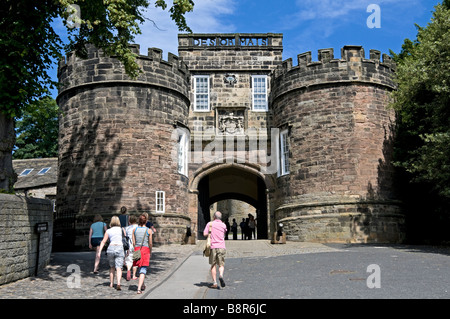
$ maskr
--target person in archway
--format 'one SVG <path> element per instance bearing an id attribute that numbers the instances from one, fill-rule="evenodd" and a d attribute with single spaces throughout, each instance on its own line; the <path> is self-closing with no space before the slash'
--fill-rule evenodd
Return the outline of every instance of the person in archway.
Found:
<path id="1" fill-rule="evenodd" d="M 248 223 L 249 231 L 249 239 L 252 239 L 252 234 L 253 236 L 253 238 L 256 239 L 256 221 L 253 215 L 251 214 L 249 214 L 249 219 Z"/>
<path id="2" fill-rule="evenodd" d="M 247 239 L 246 238 L 246 225 L 245 218 L 242 218 L 242 222 L 240 223 L 241 233 L 241 240 Z"/>
<path id="3" fill-rule="evenodd" d="M 225 260 L 226 249 L 225 242 L 225 235 L 227 231 L 226 225 L 221 220 L 222 216 L 221 212 L 217 211 L 214 214 L 214 220 L 208 223 L 207 224 L 203 232 L 204 236 L 207 237 L 211 226 L 211 253 L 209 257 L 209 263 L 211 266 L 211 273 L 213 281 L 211 288 L 217 288 L 217 271 L 216 266 L 220 267 L 219 268 L 219 279 L 221 287 L 225 287 L 225 282 L 223 276 L 224 272 Z"/>
<path id="4" fill-rule="evenodd" d="M 235 218 L 233 218 L 232 222 L 231 229 L 233 236 L 233 240 L 237 240 L 237 236 L 238 226 Z"/>
<path id="5" fill-rule="evenodd" d="M 247 218 L 245 220 L 245 238 L 246 240 L 250 240 L 251 238 L 251 230 L 249 226 L 249 220 L 251 219 Z"/>
<path id="6" fill-rule="evenodd" d="M 225 224 L 225 225 L 227 229 L 225 235 L 225 240 L 228 240 L 228 237 L 230 229 L 230 224 L 228 220 L 229 219 L 226 219 Z"/>

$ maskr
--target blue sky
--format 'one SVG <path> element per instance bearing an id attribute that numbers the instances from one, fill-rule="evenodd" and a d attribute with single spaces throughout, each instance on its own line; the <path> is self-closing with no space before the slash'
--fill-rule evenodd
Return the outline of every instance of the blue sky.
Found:
<path id="1" fill-rule="evenodd" d="M 415 39 L 417 32 L 415 25 L 426 26 L 432 16 L 433 7 L 441 0 L 277 0 L 195 0 L 194 11 L 186 15 L 188 24 L 194 33 L 283 33 L 283 59 L 293 58 L 295 64 L 297 54 L 312 50 L 313 60 L 317 60 L 317 49 L 334 48 L 335 58 L 340 58 L 340 49 L 345 45 L 363 45 L 367 57 L 371 48 L 388 54 L 390 49 L 398 53 L 405 38 Z M 141 54 L 146 54 L 149 47 L 162 48 L 165 59 L 169 51 L 177 55 L 177 27 L 170 18 L 168 12 L 150 7 L 145 14 L 149 20 L 141 26 L 142 34 L 137 36 L 135 42 L 141 45 Z M 368 28 L 367 19 L 374 11 L 367 12 L 367 8 L 371 3 L 380 7 L 380 28 Z"/>

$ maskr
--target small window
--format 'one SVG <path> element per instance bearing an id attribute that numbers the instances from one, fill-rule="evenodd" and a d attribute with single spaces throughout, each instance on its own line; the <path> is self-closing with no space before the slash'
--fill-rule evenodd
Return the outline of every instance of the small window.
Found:
<path id="1" fill-rule="evenodd" d="M 209 83 L 209 76 L 205 75 L 207 76 L 201 75 L 203 76 L 195 76 L 193 77 L 194 81 L 194 111 L 197 112 L 205 112 L 210 111 L 209 104 L 209 92 L 210 88 Z"/>
<path id="2" fill-rule="evenodd" d="M 52 167 L 48 167 L 46 168 L 42 168 L 37 174 L 39 175 L 43 175 L 48 172 L 51 168 Z"/>
<path id="3" fill-rule="evenodd" d="M 268 110 L 267 87 L 267 76 L 265 75 L 253 75 L 252 78 L 252 101 L 253 111 L 266 111 Z"/>
<path id="4" fill-rule="evenodd" d="M 188 132 L 184 129 L 178 128 L 178 173 L 188 176 L 188 166 L 189 146 L 189 141 L 190 141 Z"/>
<path id="5" fill-rule="evenodd" d="M 165 211 L 165 192 L 163 191 L 156 191 L 156 212 L 159 213 L 164 213 Z"/>
<path id="6" fill-rule="evenodd" d="M 288 135 L 288 131 L 287 129 L 280 132 L 280 139 L 279 143 L 280 149 L 280 163 L 279 176 L 289 174 L 289 146 Z"/>
<path id="7" fill-rule="evenodd" d="M 22 172 L 19 176 L 26 176 L 30 174 L 33 169 L 26 169 L 23 171 Z"/>

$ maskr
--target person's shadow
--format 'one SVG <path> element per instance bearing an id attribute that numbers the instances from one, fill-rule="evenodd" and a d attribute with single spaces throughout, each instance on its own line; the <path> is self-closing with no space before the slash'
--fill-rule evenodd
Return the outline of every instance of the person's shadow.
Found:
<path id="1" fill-rule="evenodd" d="M 194 285 L 198 287 L 209 287 L 211 284 L 211 282 L 201 282 L 199 283 L 195 283 Z"/>

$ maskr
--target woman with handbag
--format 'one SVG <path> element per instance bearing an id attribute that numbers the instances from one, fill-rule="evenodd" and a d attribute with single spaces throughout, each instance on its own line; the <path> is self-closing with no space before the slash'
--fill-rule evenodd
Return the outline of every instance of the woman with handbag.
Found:
<path id="1" fill-rule="evenodd" d="M 147 217 L 142 213 L 139 217 L 138 227 L 134 230 L 133 235 L 133 244 L 135 251 L 133 255 L 133 267 L 139 267 L 139 277 L 133 277 L 134 281 L 139 278 L 138 284 L 138 288 L 137 293 L 140 295 L 145 288 L 144 280 L 148 270 L 150 260 L 150 256 L 152 245 L 152 231 L 145 226 L 147 221 Z"/>
<path id="2" fill-rule="evenodd" d="M 109 273 L 110 275 L 110 287 L 113 287 L 114 279 L 114 271 L 116 271 L 117 282 L 116 289 L 120 291 L 121 289 L 121 285 L 122 269 L 124 262 L 124 256 L 125 256 L 123 243 L 122 239 L 123 235 L 123 231 L 118 216 L 112 216 L 110 224 L 110 228 L 106 231 L 97 253 L 98 257 L 104 246 L 108 240 L 110 241 L 109 245 L 107 249 L 107 253 L 110 269 Z"/>

